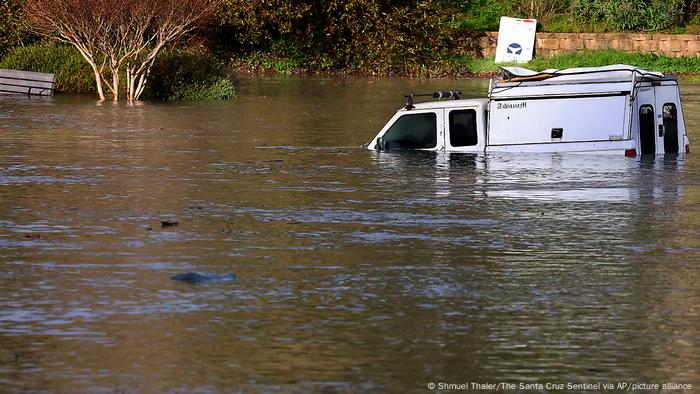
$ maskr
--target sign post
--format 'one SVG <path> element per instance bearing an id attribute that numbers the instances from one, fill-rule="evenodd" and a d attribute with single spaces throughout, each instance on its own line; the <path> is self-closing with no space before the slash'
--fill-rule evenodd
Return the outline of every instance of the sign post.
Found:
<path id="1" fill-rule="evenodd" d="M 535 34 L 537 21 L 534 19 L 521 19 L 505 17 L 501 17 L 498 38 L 495 61 L 496 63 L 509 62 L 524 63 L 529 61 L 533 58 L 533 54 L 535 39 Z"/>

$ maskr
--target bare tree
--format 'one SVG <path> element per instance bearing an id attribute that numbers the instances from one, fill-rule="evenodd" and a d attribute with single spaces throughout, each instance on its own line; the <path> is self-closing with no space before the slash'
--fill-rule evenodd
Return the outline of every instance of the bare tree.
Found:
<path id="1" fill-rule="evenodd" d="M 544 19 L 548 19 L 555 15 L 566 12 L 570 5 L 570 1 L 552 0 L 521 0 L 514 2 L 515 12 L 521 16 L 526 16 L 529 18 L 534 18 L 539 20 Z"/>
<path id="2" fill-rule="evenodd" d="M 138 100 L 145 88 L 153 64 L 159 52 L 165 45 L 176 41 L 194 30 L 206 18 L 212 15 L 220 0 L 27 0 L 23 8 L 28 18 L 28 27 L 34 33 L 68 43 L 76 47 L 94 71 L 98 94 L 101 100 L 105 99 L 103 86 L 107 86 L 115 101 L 119 99 L 121 87 L 120 76 L 123 71 L 126 76 L 126 97 L 130 100 Z"/>

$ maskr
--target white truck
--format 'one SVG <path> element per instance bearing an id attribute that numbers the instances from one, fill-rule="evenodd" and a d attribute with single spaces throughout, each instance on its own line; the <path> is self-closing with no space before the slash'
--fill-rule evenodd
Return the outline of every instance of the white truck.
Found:
<path id="1" fill-rule="evenodd" d="M 686 132 L 677 77 L 646 71 L 628 64 L 591 68 L 577 68 L 537 72 L 515 67 L 502 67 L 502 79 L 490 81 L 487 99 L 460 99 L 460 92 L 454 91 L 406 95 L 406 105 L 397 112 L 368 145 L 368 149 L 385 151 L 402 149 L 481 153 L 486 152 L 566 152 L 623 154 L 630 157 L 639 154 L 668 154 L 689 153 L 690 145 Z M 425 96 L 450 99 L 415 103 L 416 98 Z"/>

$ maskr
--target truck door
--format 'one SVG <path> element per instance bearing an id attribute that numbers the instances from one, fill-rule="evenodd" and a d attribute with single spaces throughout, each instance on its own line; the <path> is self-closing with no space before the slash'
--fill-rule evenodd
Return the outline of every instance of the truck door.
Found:
<path id="1" fill-rule="evenodd" d="M 445 119 L 444 121 L 446 130 L 444 143 L 447 150 L 459 152 L 483 152 L 485 142 L 484 129 L 485 115 L 483 109 L 479 108 L 457 108 L 453 109 L 445 110 Z"/>
<path id="2" fill-rule="evenodd" d="M 679 132 L 679 98 L 678 85 L 672 80 L 672 84 L 655 86 L 654 89 L 657 112 L 656 117 L 656 131 L 655 135 L 656 141 L 656 154 L 668 153 L 670 154 L 679 152 L 679 147 L 682 146 L 681 139 L 683 134 Z"/>
<path id="3" fill-rule="evenodd" d="M 656 114 L 657 112 L 653 87 L 645 84 L 647 86 L 640 86 L 637 95 L 635 113 L 637 132 L 638 130 L 638 152 L 641 154 L 656 154 L 657 129 L 656 124 Z"/>

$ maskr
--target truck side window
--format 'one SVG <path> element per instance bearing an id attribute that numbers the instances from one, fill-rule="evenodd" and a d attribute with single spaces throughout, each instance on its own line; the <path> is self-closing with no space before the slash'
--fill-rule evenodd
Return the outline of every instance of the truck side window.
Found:
<path id="1" fill-rule="evenodd" d="M 451 111 L 449 115 L 449 126 L 450 144 L 452 147 L 473 146 L 477 144 L 478 140 L 476 122 L 476 111 L 472 109 L 468 110 L 459 110 Z"/>
<path id="2" fill-rule="evenodd" d="M 678 141 L 678 134 L 677 111 L 674 103 L 665 103 L 662 108 L 663 124 L 665 132 L 664 135 L 664 153 L 678 153 L 679 148 Z"/>
<path id="3" fill-rule="evenodd" d="M 397 119 L 394 123 L 384 135 L 383 138 L 384 149 L 428 149 L 437 147 L 437 115 L 434 113 L 421 113 L 417 114 L 410 114 L 404 115 Z"/>

